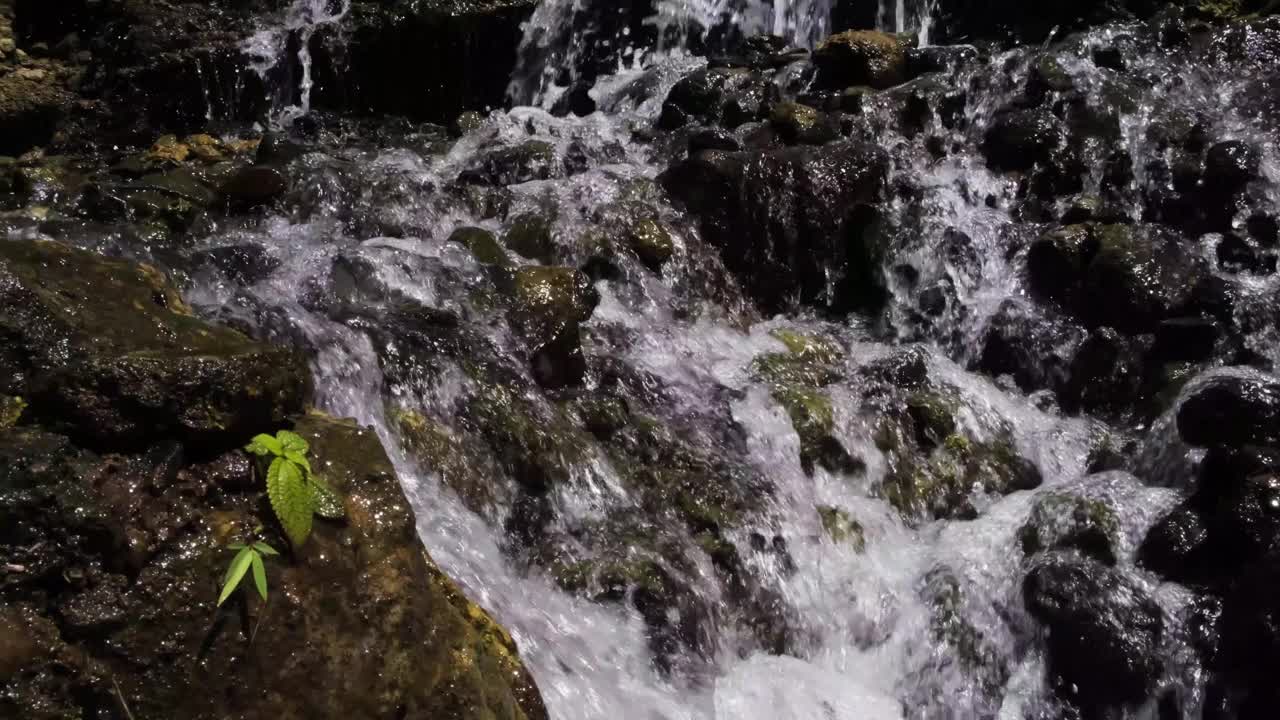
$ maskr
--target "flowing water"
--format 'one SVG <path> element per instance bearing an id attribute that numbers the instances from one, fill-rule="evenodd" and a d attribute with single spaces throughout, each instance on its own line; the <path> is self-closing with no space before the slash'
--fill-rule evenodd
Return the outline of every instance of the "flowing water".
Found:
<path id="1" fill-rule="evenodd" d="M 596 285 L 602 300 L 585 328 L 586 352 L 652 378 L 667 398 L 663 420 L 681 424 L 704 450 L 750 468 L 774 487 L 750 527 L 728 537 L 765 586 L 775 591 L 797 639 L 776 655 L 722 615 L 704 624 L 705 651 L 679 651 L 668 669 L 655 664 L 647 624 L 627 603 L 598 603 L 564 592 L 543 569 L 523 563 L 503 525 L 514 510 L 500 498 L 492 513 L 473 512 L 405 447 L 392 415 L 410 408 L 462 436 L 459 401 L 477 389 L 460 361 L 438 358 L 419 363 L 408 340 L 363 332 L 332 311 L 336 267 L 356 267 L 352 305 L 395 297 L 451 311 L 481 330 L 500 354 L 520 344 L 477 292 L 485 272 L 462 246 L 445 240 L 459 226 L 503 227 L 444 189 L 479 153 L 536 139 L 587 157 L 584 173 L 512 186 L 511 214 L 554 205 L 559 257 L 582 259 L 576 239 L 589 229 L 597 212 L 665 169 L 662 151 L 633 140 L 632 128 L 653 124 L 668 89 L 683 74 L 705 62 L 679 49 L 727 22 L 748 34 L 767 30 L 808 47 L 826 31 L 827 2 L 769 3 L 752 0 L 664 0 L 644 23 L 659 29 L 660 45 L 639 49 L 593 83 L 599 111 L 585 118 L 555 118 L 544 109 L 560 80 L 552 69 L 574 64 L 579 49 L 565 30 L 593 6 L 583 0 L 548 0 L 529 21 L 512 95 L 529 105 L 491 114 L 482 126 L 442 152 L 432 138 L 411 136 L 380 148 L 351 137 L 329 140 L 295 163 L 297 190 L 286 212 L 211 237 L 208 245 L 257 244 L 282 261 L 279 269 L 246 289 L 215 274 L 196 277 L 190 299 L 208 311 L 312 348 L 320 406 L 372 425 L 390 449 L 418 515 L 421 537 L 438 563 L 511 630 L 556 719 L 875 720 L 897 718 L 1025 718 L 1048 702 L 1043 651 L 1021 604 L 1020 585 L 1026 567 L 1017 536 L 1039 494 L 1070 489 L 1112 502 L 1121 518 L 1119 568 L 1157 596 L 1170 628 L 1166 684 L 1183 687 L 1194 708 L 1199 670 L 1176 638 L 1185 593 L 1134 567 L 1134 548 L 1151 522 L 1179 496 L 1120 471 L 1082 481 L 1101 422 L 1062 415 L 1044 398 L 966 370 L 990 317 L 1009 299 L 1035 312 L 1018 269 L 1022 257 L 1004 253 L 1017 188 L 1010 179 L 987 169 L 976 148 L 993 111 L 1031 69 L 1031 53 L 1014 50 L 967 70 L 951 84 L 974 89 L 961 130 L 929 125 L 958 150 L 938 161 L 916 139 L 887 129 L 879 141 L 893 155 L 893 176 L 921 192 L 892 202 L 891 214 L 905 240 L 895 262 L 913 264 L 919 279 L 893 283 L 884 321 L 832 323 L 804 316 L 752 319 L 705 281 L 704 249 L 691 222 L 659 198 L 659 212 L 675 231 L 676 256 L 659 277 L 633 264 Z M 909 343 L 920 343 L 930 376 L 963 398 L 958 423 L 975 439 L 1008 433 L 1045 478 L 1040 490 L 986 499 L 977 519 L 908 524 L 872 490 L 888 469 L 863 409 L 874 402 L 861 370 Z M 753 359 L 785 348 L 771 331 L 786 327 L 835 337 L 845 349 L 843 380 L 831 386 L 838 439 L 868 466 L 861 479 L 802 468 L 793 423 L 752 370 Z M 1167 79 L 1145 87 L 1124 118 L 1124 142 L 1137 158 L 1148 156 L 1143 119 L 1157 109 L 1173 75 L 1181 76 L 1177 102 L 1264 146 L 1267 177 L 1278 181 L 1274 140 L 1253 130 L 1248 118 L 1219 115 L 1218 101 L 1240 88 L 1180 60 L 1153 53 L 1135 73 Z M 317 24 L 341 22 L 349 3 L 302 2 L 250 41 L 260 71 L 269 75 L 293 50 L 304 71 L 277 121 L 309 110 L 307 36 Z M 552 495 L 556 521 L 568 527 L 636 505 L 605 452 L 596 446 L 575 464 L 573 482 Z M 955 585 L 957 612 L 985 649 L 977 666 L 931 630 L 937 612 L 928 592 L 941 576 Z M 816 507 L 841 507 L 865 529 L 865 552 L 826 538 Z M 929 4 L 900 1 L 881 15 L 885 26 L 927 35 Z M 1113 77 L 1085 58 L 1064 69 L 1093 101 L 1106 92 Z M 915 309 L 919 289 L 939 282 L 954 292 L 947 312 L 924 323 Z M 1153 462 L 1184 463 L 1187 450 L 1167 442 L 1167 415 L 1142 442 Z M 694 587 L 713 608 L 722 602 L 709 568 Z M 960 262 L 943 245 L 958 232 L 968 239 L 971 262 Z M 784 538 L 790 563 L 760 550 L 761 538 Z M 523 399 L 539 409 L 552 407 L 543 393 L 529 389 Z M 1081 42 L 1109 43 L 1115 30 L 1097 30 Z M 724 441 L 727 426 L 742 440 Z"/>

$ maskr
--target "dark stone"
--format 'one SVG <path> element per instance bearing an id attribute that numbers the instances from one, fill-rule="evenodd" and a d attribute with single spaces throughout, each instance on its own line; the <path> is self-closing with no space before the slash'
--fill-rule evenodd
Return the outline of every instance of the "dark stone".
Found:
<path id="1" fill-rule="evenodd" d="M 792 148 L 768 152 L 702 152 L 672 167 L 659 178 L 665 188 L 699 218 L 704 239 L 721 250 L 726 266 L 737 275 L 761 308 L 772 313 L 790 307 L 794 298 L 836 314 L 874 301 L 874 275 L 879 265 L 868 231 L 875 218 L 868 206 L 880 197 L 887 168 L 884 153 L 870 146 L 838 143 L 816 148 Z"/>
<path id="2" fill-rule="evenodd" d="M 1280 383 L 1269 376 L 1242 376 L 1219 374 L 1202 380 L 1190 388 L 1177 413 L 1178 430 L 1183 439 L 1191 445 L 1208 446 L 1222 445 L 1236 447 L 1252 444 L 1272 444 L 1280 442 Z"/>
<path id="3" fill-rule="evenodd" d="M 888 33 L 873 31 L 848 31 L 828 37 L 814 50 L 814 60 L 818 68 L 818 79 L 826 87 L 840 89 L 852 86 L 867 86 L 878 89 L 884 89 L 900 84 L 906 80 L 907 58 L 907 43 L 904 38 Z"/>
<path id="4" fill-rule="evenodd" d="M 741 143 L 730 133 L 720 128 L 704 128 L 695 131 L 689 136 L 688 147 L 689 154 L 693 155 L 704 150 L 736 151 L 741 149 Z"/>
<path id="5" fill-rule="evenodd" d="M 256 165 L 240 169 L 219 186 L 218 191 L 224 200 L 233 208 L 246 209 L 266 204 L 284 194 L 289 188 L 288 178 L 281 170 L 267 166 Z"/>
<path id="6" fill-rule="evenodd" d="M 992 317 L 983 336 L 980 354 L 975 365 L 976 369 L 994 377 L 1009 375 L 1025 391 L 1060 387 L 1070 375 L 1071 350 L 1084 338 L 1084 330 L 1051 315 L 1044 315 L 1012 300 L 1006 300 Z"/>
<path id="7" fill-rule="evenodd" d="M 984 137 L 983 151 L 991 166 L 999 170 L 1026 171 L 1038 164 L 1046 164 L 1053 161 L 1055 153 L 1065 143 L 1065 134 L 1059 120 L 1046 110 L 1037 108 L 1006 111 L 998 115 Z"/>
<path id="8" fill-rule="evenodd" d="M 460 174 L 459 182 L 481 185 L 504 186 L 522 183 L 534 180 L 544 180 L 561 176 L 563 171 L 552 144 L 541 141 L 531 140 L 515 146 L 495 148 L 484 153 L 467 169 Z"/>
<path id="9" fill-rule="evenodd" d="M 683 78 L 674 85 L 666 98 L 658 124 L 665 129 L 679 128 L 694 120 L 710 125 L 720 125 L 731 130 L 747 122 L 764 118 L 768 111 L 768 105 L 776 92 L 761 74 L 742 68 L 718 68 L 712 67 L 697 71 Z"/>
<path id="10" fill-rule="evenodd" d="M 249 244 L 217 247 L 195 253 L 192 259 L 199 266 L 209 266 L 214 268 L 232 282 L 244 286 L 250 286 L 268 277 L 280 267 L 281 261 L 262 245 Z"/>
<path id="11" fill-rule="evenodd" d="M 587 370 L 581 347 L 579 326 L 590 317 L 600 297 L 587 276 L 581 272 L 568 267 L 526 266 L 515 271 L 512 289 L 512 305 L 508 313 L 510 322 L 529 344 L 528 353 L 535 377 L 543 387 L 557 388 L 580 383 Z"/>
<path id="12" fill-rule="evenodd" d="M 155 269 L 106 258 L 51 242 L 15 241 L 0 243 L 0 296 L 7 311 L 1 314 L 0 392 L 31 399 L 31 413 L 92 447 L 122 449 L 174 435 L 196 446 L 243 442 L 243 438 L 276 429 L 309 399 L 310 374 L 304 362 L 289 349 L 259 344 L 231 330 L 210 326 L 192 317 L 175 289 Z"/>
<path id="13" fill-rule="evenodd" d="M 1145 592 L 1115 570 L 1089 560 L 1064 554 L 1050 555 L 1035 565 L 1023 582 L 1023 596 L 1030 614 L 1045 626 L 1052 683 L 1059 695 L 1093 715 L 1107 708 L 1139 703 L 1147 697 L 1162 671 L 1161 644 L 1164 629 L 1160 608 Z"/>
<path id="14" fill-rule="evenodd" d="M 1242 141 L 1229 141 L 1212 145 L 1206 154 L 1204 174 L 1204 180 L 1206 187 L 1215 192 L 1236 190 L 1258 177 L 1261 169 L 1261 154 L 1256 148 Z"/>

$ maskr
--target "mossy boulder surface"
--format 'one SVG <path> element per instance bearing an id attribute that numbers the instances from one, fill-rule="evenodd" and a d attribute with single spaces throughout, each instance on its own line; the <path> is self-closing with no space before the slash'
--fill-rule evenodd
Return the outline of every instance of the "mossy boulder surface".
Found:
<path id="1" fill-rule="evenodd" d="M 277 536 L 246 455 L 236 450 L 207 463 L 179 467 L 170 455 L 100 456 L 75 448 L 65 437 L 27 428 L 0 430 L 0 507 L 7 508 L 0 547 L 9 564 L 0 587 L 6 610 L 0 617 L 0 635 L 12 649 L 0 664 L 0 715 L 45 718 L 114 716 L 122 695 L 135 717 L 215 718 L 420 717 L 496 720 L 537 720 L 548 716 L 509 635 L 440 572 L 417 540 L 413 514 L 386 455 L 372 430 L 313 412 L 299 419 L 294 429 L 310 443 L 312 464 L 345 501 L 345 521 L 317 523 L 307 543 L 286 558 L 268 559 L 269 603 L 239 592 L 220 609 L 215 606 L 218 581 L 231 557 L 226 544 L 262 536 L 282 551 L 288 544 Z"/>
<path id="2" fill-rule="evenodd" d="M 29 405 L 27 413 L 91 447 L 125 451 L 154 441 L 158 437 L 172 437 L 198 445 L 225 445 L 281 425 L 288 416 L 302 408 L 311 388 L 307 365 L 289 349 L 258 343 L 233 330 L 211 326 L 193 316 L 169 280 L 151 267 L 103 257 L 52 241 L 0 241 L 0 339 L 0 393 L 24 397 Z"/>
<path id="3" fill-rule="evenodd" d="M 823 41 L 815 51 L 814 57 L 819 69 L 819 77 L 824 84 L 831 87 L 868 86 L 878 89 L 885 89 L 902 83 L 907 79 L 906 70 L 907 62 L 906 51 L 910 44 L 906 37 L 883 32 L 854 30 L 836 34 Z"/>

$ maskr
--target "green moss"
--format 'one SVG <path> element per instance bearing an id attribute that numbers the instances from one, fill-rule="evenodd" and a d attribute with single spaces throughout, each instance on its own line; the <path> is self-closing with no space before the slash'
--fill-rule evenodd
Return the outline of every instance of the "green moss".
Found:
<path id="1" fill-rule="evenodd" d="M 641 218 L 631 225 L 626 235 L 629 246 L 645 266 L 656 272 L 672 257 L 675 247 L 673 238 L 663 225 L 653 218 Z"/>
<path id="2" fill-rule="evenodd" d="M 865 535 L 862 526 L 846 511 L 840 508 L 825 505 L 817 507 L 817 511 L 824 530 L 835 543 L 847 543 L 854 547 L 859 553 L 865 549 Z"/>
<path id="3" fill-rule="evenodd" d="M 492 512 L 496 506 L 497 496 L 494 475 L 495 468 L 489 467 L 483 454 L 469 451 L 462 441 L 452 436 L 444 426 L 412 410 L 397 408 L 392 411 L 392 418 L 404 441 L 405 448 L 427 470 L 439 474 L 442 483 L 456 493 L 470 510 L 482 515 Z"/>
<path id="4" fill-rule="evenodd" d="M 955 414 L 957 409 L 955 400 L 942 393 L 929 391 L 920 391 L 911 394 L 906 401 L 907 411 L 913 422 L 916 435 L 921 443 L 930 446 L 942 443 L 948 438 L 956 434 Z"/>
<path id="5" fill-rule="evenodd" d="M 879 493 L 907 519 L 925 519 L 966 517 L 973 513 L 970 497 L 974 490 L 1001 495 L 1038 486 L 1041 478 L 1035 467 L 1018 455 L 1010 438 L 1004 437 L 982 443 L 956 433 L 948 435 L 940 445 L 909 437 L 897 423 L 887 420 L 877 429 L 877 444 L 888 458 L 889 469 L 879 488 Z"/>
<path id="6" fill-rule="evenodd" d="M 15 397 L 0 395 L 0 429 L 10 428 L 16 425 L 27 405 L 25 401 L 20 397 Z"/>
<path id="7" fill-rule="evenodd" d="M 500 385 L 490 385 L 476 393 L 469 402 L 465 421 L 474 427 L 488 442 L 519 482 L 536 491 L 568 482 L 572 476 L 574 466 L 584 460 L 588 454 L 585 438 L 578 432 L 569 418 L 558 407 L 545 412 L 511 389 Z"/>
<path id="8" fill-rule="evenodd" d="M 1049 493 L 1038 498 L 1027 521 L 1018 533 L 1023 550 L 1028 555 L 1055 549 L 1072 548 L 1107 564 L 1115 564 L 1115 548 L 1118 543 L 1120 526 L 1114 511 L 1105 501 L 1060 493 Z"/>

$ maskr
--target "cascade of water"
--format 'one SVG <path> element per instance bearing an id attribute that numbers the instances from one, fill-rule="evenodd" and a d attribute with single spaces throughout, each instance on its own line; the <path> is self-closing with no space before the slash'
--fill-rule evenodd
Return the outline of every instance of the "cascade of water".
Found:
<path id="1" fill-rule="evenodd" d="M 539 5 L 526 25 L 517 65 L 507 94 L 518 104 L 550 106 L 569 83 L 576 81 L 585 66 L 600 63 L 604 55 L 610 73 L 627 64 L 652 63 L 655 58 L 698 45 L 714 33 L 729 27 L 743 35 L 767 33 L 779 36 L 798 46 L 811 47 L 829 32 L 831 12 L 835 0 L 658 0 L 652 4 L 652 13 L 645 16 L 632 16 L 644 12 L 632 4 L 616 9 L 613 3 L 602 0 L 547 0 Z M 632 35 L 633 28 L 654 34 L 651 48 Z M 603 32 L 607 39 L 599 43 L 595 39 Z"/>
<path id="2" fill-rule="evenodd" d="M 273 92 L 272 103 L 268 120 L 273 126 L 284 126 L 311 111 L 312 72 L 311 41 L 314 34 L 323 27 L 340 23 L 350 10 L 352 0 L 294 0 L 281 18 L 274 19 L 245 40 L 241 48 L 250 61 L 250 66 Z M 296 67 L 291 60 L 288 50 L 291 44 L 297 47 L 292 59 L 296 61 Z M 300 75 L 295 86 L 294 81 L 295 69 Z"/>
<path id="3" fill-rule="evenodd" d="M 930 35 L 935 20 L 934 16 L 938 0 L 879 0 L 878 27 L 883 30 L 902 33 L 916 33 L 921 46 L 929 45 Z"/>

